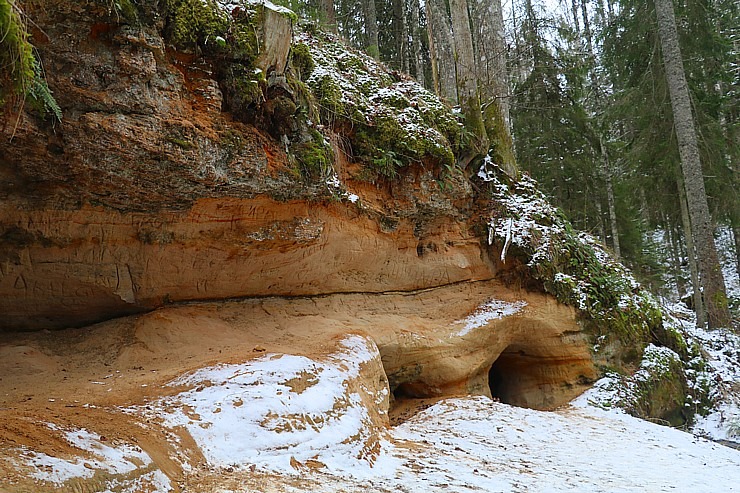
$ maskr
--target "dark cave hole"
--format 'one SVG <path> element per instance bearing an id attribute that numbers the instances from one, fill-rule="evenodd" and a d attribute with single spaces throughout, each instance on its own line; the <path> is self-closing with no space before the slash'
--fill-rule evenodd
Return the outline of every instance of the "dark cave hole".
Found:
<path id="1" fill-rule="evenodd" d="M 557 382 L 559 374 L 558 367 L 558 361 L 547 357 L 531 354 L 520 348 L 507 348 L 496 360 L 492 365 L 488 373 L 489 387 L 493 398 L 503 403 L 520 407 L 544 410 L 553 409 L 557 404 L 556 390 L 566 382 Z"/>
<path id="2" fill-rule="evenodd" d="M 493 398 L 503 403 L 516 405 L 514 401 L 518 401 L 518 393 L 520 389 L 520 379 L 517 373 L 517 368 L 515 356 L 502 353 L 490 368 L 488 375 L 490 392 Z"/>

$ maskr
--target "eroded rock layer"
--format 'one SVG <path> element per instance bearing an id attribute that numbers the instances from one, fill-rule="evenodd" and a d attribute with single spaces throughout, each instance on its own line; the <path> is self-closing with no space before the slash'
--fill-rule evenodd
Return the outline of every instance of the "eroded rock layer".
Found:
<path id="1" fill-rule="evenodd" d="M 0 220 L 6 227 L 6 248 L 0 276 L 0 309 L 5 315 L 1 325 L 5 329 L 60 328 L 78 326 L 178 301 L 278 295 L 289 296 L 344 292 L 410 291 L 463 281 L 489 278 L 493 275 L 481 257 L 480 241 L 468 232 L 465 224 L 434 217 L 426 224 L 422 239 L 415 233 L 413 223 L 403 220 L 386 230 L 354 204 L 316 204 L 304 201 L 280 202 L 265 198 L 243 199 L 201 199 L 185 212 L 124 213 L 91 207 L 74 210 L 42 210 L 20 211 L 8 203 L 0 211 Z M 17 242 L 11 251 L 9 241 Z"/>

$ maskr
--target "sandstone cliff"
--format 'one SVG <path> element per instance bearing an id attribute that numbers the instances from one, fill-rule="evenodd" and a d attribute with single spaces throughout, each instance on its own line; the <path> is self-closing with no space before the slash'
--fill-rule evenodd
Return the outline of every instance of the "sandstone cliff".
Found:
<path id="1" fill-rule="evenodd" d="M 166 438 L 172 429 L 159 420 L 143 433 L 142 414 L 126 414 L 121 407 L 142 406 L 171 393 L 166 384 L 183 373 L 217 363 L 238 363 L 268 355 L 296 355 L 341 366 L 347 337 L 360 337 L 369 354 L 340 387 L 360 403 L 339 395 L 331 416 L 361 406 L 368 434 L 352 436 L 363 457 L 376 457 L 393 401 L 465 394 L 493 395 L 507 403 L 547 410 L 568 402 L 595 381 L 603 364 L 629 370 L 650 340 L 674 341 L 661 332 L 660 313 L 638 284 L 593 241 L 577 235 L 528 180 L 505 176 L 489 158 L 461 170 L 454 161 L 466 146 L 456 116 L 422 88 L 311 28 L 298 26 L 291 12 L 268 4 L 174 0 L 150 3 L 46 0 L 25 6 L 34 23 L 31 31 L 50 87 L 64 114 L 60 122 L 29 110 L 4 114 L 0 152 L 0 321 L 3 379 L 3 454 L 41 441 L 46 456 L 75 457 L 59 429 L 91 428 L 122 443 L 136 442 L 152 459 L 126 474 L 93 464 L 98 484 L 147 476 L 150 486 L 165 479 L 177 488 L 188 481 L 188 467 L 207 467 L 210 460 L 188 431 L 178 428 L 179 446 Z M 19 492 L 37 477 L 25 470 L 14 470 Z M 75 489 L 74 482 L 46 479 L 35 487 Z M 290 384 L 303 388 L 318 377 L 306 372 Z M 111 414 L 124 424 L 110 426 Z"/>

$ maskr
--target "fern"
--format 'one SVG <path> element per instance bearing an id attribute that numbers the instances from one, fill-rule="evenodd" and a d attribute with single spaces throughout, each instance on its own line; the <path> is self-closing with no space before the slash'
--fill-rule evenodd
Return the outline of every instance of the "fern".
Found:
<path id="1" fill-rule="evenodd" d="M 33 63 L 34 73 L 34 78 L 28 90 L 28 95 L 31 99 L 35 108 L 44 116 L 51 112 L 58 121 L 61 121 L 62 115 L 61 109 L 57 102 L 54 98 L 43 75 L 40 63 L 35 58 Z"/>
<path id="2" fill-rule="evenodd" d="M 33 45 L 28 41 L 29 36 L 22 12 L 14 0 L 0 0 L 0 107 L 10 104 L 21 104 L 28 97 L 32 101 L 32 106 L 44 116 L 51 112 L 60 122 L 62 116 L 61 109 L 51 93 L 44 77 L 42 68 L 37 57 L 34 53 Z"/>

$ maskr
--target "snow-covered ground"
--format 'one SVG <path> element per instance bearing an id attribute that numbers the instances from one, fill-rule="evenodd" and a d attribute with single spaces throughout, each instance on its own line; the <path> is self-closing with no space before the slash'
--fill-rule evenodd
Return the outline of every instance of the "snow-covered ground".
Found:
<path id="1" fill-rule="evenodd" d="M 248 362 L 204 368 L 171 382 L 179 392 L 142 407 L 127 408 L 121 412 L 155 421 L 172 430 L 172 446 L 180 446 L 175 430 L 187 428 L 207 462 L 209 472 L 226 470 L 245 475 L 264 474 L 283 479 L 255 489 L 247 480 L 239 487 L 216 486 L 207 490 L 223 493 L 315 491 L 319 492 L 537 492 L 582 491 L 654 492 L 673 491 L 709 492 L 740 491 L 740 451 L 680 431 L 633 418 L 617 410 L 605 411 L 590 405 L 599 389 L 589 391 L 567 408 L 549 412 L 514 407 L 480 396 L 445 399 L 425 407 L 401 425 L 388 429 L 378 425 L 378 408 L 383 408 L 388 389 L 375 378 L 363 379 L 380 358 L 374 343 L 363 336 L 352 335 L 338 342 L 336 352 L 321 358 L 268 354 Z M 65 440 L 92 455 L 86 467 L 81 460 L 62 460 L 27 450 L 17 458 L 24 468 L 37 469 L 36 477 L 58 484 L 73 477 L 89 477 L 93 468 L 120 474 L 151 463 L 150 457 L 136 447 L 105 445 L 92 430 L 65 430 Z M 171 491 L 162 473 L 146 468 L 146 491 Z M 183 464 L 183 470 L 193 472 L 204 465 Z M 135 481 L 125 491 L 137 491 Z"/>

